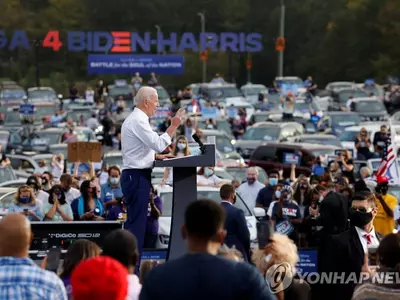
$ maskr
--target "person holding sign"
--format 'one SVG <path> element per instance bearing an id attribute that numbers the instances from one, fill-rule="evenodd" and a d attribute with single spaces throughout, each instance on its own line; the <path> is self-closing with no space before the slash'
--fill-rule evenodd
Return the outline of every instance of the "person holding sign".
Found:
<path id="1" fill-rule="evenodd" d="M 127 212 L 127 220 L 124 227 L 136 236 L 138 244 L 139 256 L 141 255 L 144 241 L 146 227 L 148 206 L 151 183 L 151 174 L 155 159 L 163 159 L 167 156 L 155 154 L 164 151 L 171 143 L 171 139 L 182 122 L 184 110 L 181 108 L 171 120 L 171 125 L 167 128 L 166 132 L 160 135 L 153 131 L 148 119 L 156 113 L 159 106 L 157 90 L 151 87 L 141 87 L 135 97 L 136 105 L 134 110 L 127 118 L 122 125 L 121 132 L 121 142 L 123 165 L 123 169 L 121 177 L 121 185 L 123 194 L 126 198 Z M 140 259 L 136 267 L 140 266 Z"/>

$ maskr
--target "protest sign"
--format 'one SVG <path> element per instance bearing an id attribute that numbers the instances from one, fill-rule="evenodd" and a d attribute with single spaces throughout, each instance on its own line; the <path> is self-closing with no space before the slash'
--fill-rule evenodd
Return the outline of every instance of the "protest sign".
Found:
<path id="1" fill-rule="evenodd" d="M 212 119 L 216 119 L 217 117 L 218 112 L 216 107 L 202 107 L 201 114 L 202 112 L 202 120 Z"/>

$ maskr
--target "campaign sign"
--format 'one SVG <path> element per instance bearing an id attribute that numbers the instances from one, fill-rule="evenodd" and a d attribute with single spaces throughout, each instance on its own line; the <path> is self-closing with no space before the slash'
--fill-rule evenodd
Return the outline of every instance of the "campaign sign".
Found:
<path id="1" fill-rule="evenodd" d="M 300 161 L 300 159 L 299 155 L 293 153 L 289 153 L 285 152 L 283 154 L 283 163 L 286 164 L 294 164 L 299 165 Z"/>
<path id="2" fill-rule="evenodd" d="M 202 112 L 202 118 L 203 120 L 212 119 L 216 119 L 217 117 L 218 111 L 216 107 L 202 107 L 201 114 Z"/>
<path id="3" fill-rule="evenodd" d="M 118 79 L 114 81 L 115 85 L 116 86 L 120 87 L 125 86 L 127 85 L 127 81 L 123 79 Z"/>
<path id="4" fill-rule="evenodd" d="M 297 95 L 298 91 L 298 87 L 297 84 L 295 84 L 283 83 L 281 88 L 281 92 L 283 96 L 285 96 L 290 92 L 291 92 L 295 95 Z"/>
<path id="5" fill-rule="evenodd" d="M 230 118 L 236 118 L 237 114 L 238 116 L 238 111 L 236 107 L 230 106 L 232 107 L 228 107 L 227 110 L 227 116 Z"/>
<path id="6" fill-rule="evenodd" d="M 88 63 L 87 68 L 89 74 L 131 74 L 137 72 L 144 74 L 148 74 L 152 72 L 159 74 L 168 74 L 176 75 L 183 74 L 184 70 L 184 57 L 181 55 L 141 55 L 119 54 L 112 54 L 108 55 L 100 54 L 88 54 Z"/>
<path id="7" fill-rule="evenodd" d="M 171 109 L 168 107 L 158 107 L 156 112 L 154 116 L 151 117 L 151 119 L 164 119 L 171 115 Z"/>
<path id="8" fill-rule="evenodd" d="M 34 115 L 34 111 L 35 109 L 34 105 L 30 104 L 22 104 L 21 106 L 20 104 L 19 112 L 20 114 L 29 116 Z"/>
<path id="9" fill-rule="evenodd" d="M 295 267 L 296 267 L 297 272 L 300 274 L 317 272 L 317 268 L 318 254 L 317 250 L 299 249 L 298 253 L 299 257 L 299 260 Z"/>

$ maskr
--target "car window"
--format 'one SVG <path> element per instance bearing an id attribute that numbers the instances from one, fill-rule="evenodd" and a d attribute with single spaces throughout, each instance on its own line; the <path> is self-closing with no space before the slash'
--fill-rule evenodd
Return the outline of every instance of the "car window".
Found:
<path id="1" fill-rule="evenodd" d="M 12 169 L 8 167 L 0 167 L 0 182 L 4 182 L 12 180 L 16 180 L 17 179 Z"/>
<path id="2" fill-rule="evenodd" d="M 226 153 L 234 151 L 234 149 L 231 142 L 229 138 L 225 136 L 216 136 L 216 146 L 217 150 L 223 153 Z"/>
<path id="3" fill-rule="evenodd" d="M 12 204 L 15 198 L 15 193 L 10 193 L 5 195 L 4 195 L 0 201 L 0 212 L 5 209 L 6 210 L 10 209 L 9 208 Z"/>
<path id="4" fill-rule="evenodd" d="M 33 91 L 28 91 L 28 98 L 31 100 L 52 100 L 57 98 L 56 94 L 54 90 L 31 90 Z"/>
<path id="5" fill-rule="evenodd" d="M 358 101 L 354 103 L 355 107 L 355 111 L 360 112 L 358 113 L 369 112 L 377 112 L 384 111 L 386 110 L 382 102 L 378 101 Z"/>
<path id="6" fill-rule="evenodd" d="M 103 158 L 104 163 L 109 165 L 110 166 L 117 165 L 121 167 L 122 165 L 122 155 L 120 156 L 107 156 Z"/>
<path id="7" fill-rule="evenodd" d="M 268 117 L 267 115 L 263 114 L 256 114 L 252 116 L 252 120 L 254 123 L 263 122 L 267 121 Z"/>
<path id="8" fill-rule="evenodd" d="M 60 143 L 62 134 L 61 132 L 52 132 L 44 131 L 40 132 L 41 131 L 37 132 L 36 133 L 38 137 L 36 139 L 32 140 L 32 144 L 37 145 L 47 145 L 56 144 Z M 23 144 L 26 144 L 25 141 L 27 141 L 26 139 L 24 142 Z"/>
<path id="9" fill-rule="evenodd" d="M 281 128 L 277 126 L 265 126 L 261 127 L 254 127 L 248 128 L 248 129 L 242 137 L 242 140 L 262 140 L 267 141 L 274 140 L 278 140 L 280 136 L 281 130 Z"/>
<path id="10" fill-rule="evenodd" d="M 67 118 L 72 120 L 74 122 L 78 122 L 82 115 L 84 120 L 89 120 L 87 119 L 91 118 L 92 112 L 91 110 L 73 110 L 69 112 L 68 111 Z"/>
<path id="11" fill-rule="evenodd" d="M 251 160 L 257 160 L 268 161 L 266 160 L 272 161 L 276 161 L 276 150 L 278 150 L 274 147 L 262 146 L 260 147 L 259 147 L 254 151 L 252 155 Z"/>
<path id="12" fill-rule="evenodd" d="M 213 88 L 208 90 L 208 95 L 211 100 L 216 99 L 220 99 L 232 97 L 238 97 L 242 96 L 242 95 L 238 89 L 234 87 L 222 87 L 220 88 Z"/>
<path id="13" fill-rule="evenodd" d="M 170 192 L 162 193 L 161 191 L 160 195 L 160 199 L 161 199 L 163 204 L 162 215 L 164 217 L 171 217 L 172 213 L 172 200 L 173 194 L 174 193 Z M 219 203 L 221 202 L 219 191 L 197 191 L 197 199 L 207 199 L 215 201 Z M 237 200 L 234 206 L 240 209 L 244 212 L 245 216 L 250 216 L 251 214 L 249 210 L 243 201 L 239 194 L 236 194 Z"/>
<path id="14" fill-rule="evenodd" d="M 20 169 L 22 164 L 22 160 L 19 158 L 9 157 L 11 166 L 14 170 L 16 170 Z"/>
<path id="15" fill-rule="evenodd" d="M 26 94 L 24 90 L 19 88 L 14 88 L 10 89 L 6 89 L 0 90 L 0 99 L 5 100 L 22 100 L 23 98 Z"/>
<path id="16" fill-rule="evenodd" d="M 312 150 L 311 152 L 315 157 L 322 156 L 334 156 L 335 154 L 335 150 L 327 149 L 315 149 L 317 150 Z M 341 146 L 338 148 L 342 148 Z"/>
<path id="17" fill-rule="evenodd" d="M 110 96 L 128 95 L 130 95 L 132 92 L 132 88 L 129 86 L 123 86 L 119 87 L 115 87 L 109 88 L 109 92 Z"/>
<path id="18" fill-rule="evenodd" d="M 368 97 L 368 95 L 365 91 L 361 90 L 354 91 L 352 90 L 350 91 L 342 91 L 338 93 L 338 98 L 340 103 L 342 104 L 346 104 L 346 103 L 349 99 L 349 97 L 357 98 Z"/>

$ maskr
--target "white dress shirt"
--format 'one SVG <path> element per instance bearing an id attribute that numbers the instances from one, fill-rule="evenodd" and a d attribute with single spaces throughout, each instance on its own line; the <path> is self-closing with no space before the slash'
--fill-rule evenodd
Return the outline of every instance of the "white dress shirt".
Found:
<path id="1" fill-rule="evenodd" d="M 240 186 L 237 190 L 237 191 L 240 195 L 251 211 L 253 211 L 256 205 L 256 199 L 260 190 L 266 186 L 257 180 L 252 184 L 251 185 L 246 182 L 240 185 Z"/>
<path id="2" fill-rule="evenodd" d="M 153 131 L 149 122 L 149 118 L 143 111 L 136 107 L 132 113 L 128 116 L 122 125 L 121 134 L 121 150 L 123 162 L 123 170 L 128 169 L 140 169 L 153 168 L 156 152 L 163 152 L 171 143 L 171 137 L 166 133 L 159 135 Z"/>
<path id="3" fill-rule="evenodd" d="M 379 246 L 379 241 L 376 236 L 376 234 L 374 228 L 373 228 L 369 234 L 371 235 L 371 244 L 367 245 L 368 239 L 364 236 L 369 233 L 358 227 L 355 227 L 355 228 L 357 232 L 361 243 L 364 251 L 364 253 L 368 253 L 368 247 L 373 247 L 375 248 Z"/>
<path id="4" fill-rule="evenodd" d="M 64 192 L 65 194 L 65 198 L 67 203 L 70 204 L 76 199 L 80 197 L 81 195 L 80 191 L 77 189 L 72 187 L 67 191 L 69 192 Z"/>

